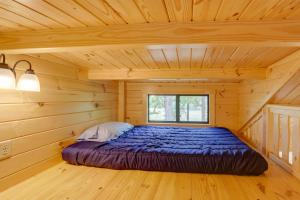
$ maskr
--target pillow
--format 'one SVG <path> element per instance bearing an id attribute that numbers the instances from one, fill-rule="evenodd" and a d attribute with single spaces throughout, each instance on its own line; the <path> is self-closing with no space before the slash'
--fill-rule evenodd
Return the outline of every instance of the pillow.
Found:
<path id="1" fill-rule="evenodd" d="M 81 134 L 77 140 L 80 141 L 95 141 L 102 142 L 117 138 L 119 136 L 125 132 L 129 130 L 135 126 L 132 125 L 127 123 L 119 122 L 107 122 L 109 123 L 105 123 L 94 126 L 88 129 Z"/>
<path id="2" fill-rule="evenodd" d="M 106 132 L 107 130 L 111 135 L 113 137 L 117 137 L 124 133 L 125 132 L 133 128 L 134 126 L 128 123 L 120 122 L 108 122 L 99 125 L 99 132 L 101 133 L 102 131 Z"/>
<path id="3" fill-rule="evenodd" d="M 99 133 L 99 125 L 96 125 L 86 130 L 79 136 L 77 140 L 80 141 L 97 141 L 102 142 L 106 141 L 110 139 L 110 136 L 108 132 L 102 132 L 100 136 Z"/>

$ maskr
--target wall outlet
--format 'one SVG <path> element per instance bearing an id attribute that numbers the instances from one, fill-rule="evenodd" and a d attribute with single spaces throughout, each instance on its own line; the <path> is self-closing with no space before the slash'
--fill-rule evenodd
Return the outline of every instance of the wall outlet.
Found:
<path id="1" fill-rule="evenodd" d="M 0 142 L 0 160 L 10 157 L 11 153 L 11 141 L 3 141 L 5 142 Z"/>

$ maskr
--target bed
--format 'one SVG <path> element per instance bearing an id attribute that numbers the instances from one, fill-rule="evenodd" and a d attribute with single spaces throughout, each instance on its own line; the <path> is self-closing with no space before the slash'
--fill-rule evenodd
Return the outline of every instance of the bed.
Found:
<path id="1" fill-rule="evenodd" d="M 241 141 L 231 132 L 228 129 L 219 127 L 207 128 L 200 128 L 161 126 L 135 126 L 134 128 L 126 132 L 117 138 L 110 141 L 104 142 L 83 141 L 72 144 L 63 150 L 62 155 L 63 159 L 71 164 L 78 165 L 82 165 L 114 169 L 132 169 L 154 171 L 187 172 L 198 173 L 206 173 L 246 175 L 259 175 L 268 169 L 268 164 L 264 157 Z"/>

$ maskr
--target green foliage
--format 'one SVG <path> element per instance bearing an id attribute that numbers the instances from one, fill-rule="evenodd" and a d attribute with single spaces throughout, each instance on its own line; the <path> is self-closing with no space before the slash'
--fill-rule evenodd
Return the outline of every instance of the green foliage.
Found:
<path id="1" fill-rule="evenodd" d="M 202 105 L 201 98 L 203 97 L 195 96 L 181 96 L 180 99 L 180 107 L 182 107 L 188 104 L 190 104 L 196 107 L 198 107 Z"/>
<path id="2" fill-rule="evenodd" d="M 182 95 L 178 96 L 174 95 L 149 95 L 149 113 L 152 119 L 158 120 L 175 121 L 177 113 L 176 112 L 176 100 L 179 100 L 179 108 L 178 113 L 181 121 L 188 121 L 191 119 L 195 121 L 199 121 L 205 118 L 207 113 L 206 111 L 208 104 L 208 98 L 201 96 L 186 96 Z"/>
<path id="3" fill-rule="evenodd" d="M 151 95 L 153 96 L 150 96 L 149 101 L 150 104 L 148 105 L 152 106 L 149 108 L 152 109 L 150 108 L 154 109 L 152 111 L 150 110 L 150 114 L 151 113 L 155 114 L 158 113 L 157 109 L 163 107 L 164 107 L 164 96 L 155 95 Z"/>

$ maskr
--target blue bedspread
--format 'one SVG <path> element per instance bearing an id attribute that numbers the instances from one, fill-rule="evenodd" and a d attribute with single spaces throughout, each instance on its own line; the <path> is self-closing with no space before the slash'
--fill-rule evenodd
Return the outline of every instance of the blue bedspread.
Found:
<path id="1" fill-rule="evenodd" d="M 135 169 L 155 171 L 195 172 L 204 173 L 219 173 L 245 175 L 258 175 L 264 172 L 268 167 L 266 160 L 258 153 L 241 141 L 227 129 L 223 128 L 200 128 L 178 127 L 154 126 L 137 126 L 125 133 L 118 138 L 104 143 L 87 141 L 75 143 L 64 149 L 62 155 L 64 160 L 72 164 L 117 169 Z"/>

